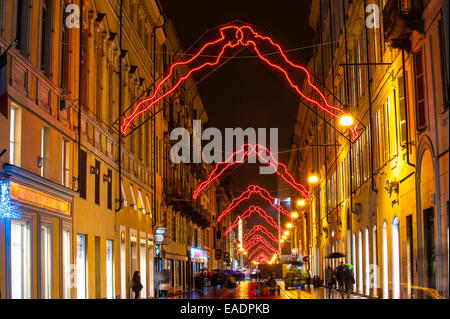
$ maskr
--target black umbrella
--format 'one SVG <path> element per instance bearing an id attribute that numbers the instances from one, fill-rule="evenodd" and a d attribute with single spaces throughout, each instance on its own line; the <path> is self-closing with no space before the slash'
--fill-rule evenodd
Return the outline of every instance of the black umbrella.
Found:
<path id="1" fill-rule="evenodd" d="M 339 252 L 334 252 L 326 256 L 327 259 L 334 259 L 341 258 L 345 257 L 345 255 Z"/>

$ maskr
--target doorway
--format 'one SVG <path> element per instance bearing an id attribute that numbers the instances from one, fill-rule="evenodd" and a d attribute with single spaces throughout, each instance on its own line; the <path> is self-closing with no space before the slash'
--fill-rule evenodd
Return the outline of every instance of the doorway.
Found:
<path id="1" fill-rule="evenodd" d="M 435 255 L 435 236 L 434 213 L 434 208 L 430 208 L 423 211 L 424 227 L 424 237 L 425 259 L 425 266 L 426 286 L 430 288 L 436 288 L 435 279 L 436 268 Z"/>
<path id="2" fill-rule="evenodd" d="M 393 299 L 400 299 L 400 263 L 399 240 L 399 221 L 397 217 L 394 217 L 392 224 L 392 283 Z"/>
<path id="3" fill-rule="evenodd" d="M 414 292 L 412 288 L 413 285 L 414 287 L 414 249 L 413 224 L 412 215 L 408 215 L 407 217 L 406 215 L 406 222 L 407 244 L 407 265 L 408 265 L 407 269 L 408 273 L 407 272 L 408 278 L 407 277 L 408 282 L 408 294 L 410 298 L 414 297 Z"/>

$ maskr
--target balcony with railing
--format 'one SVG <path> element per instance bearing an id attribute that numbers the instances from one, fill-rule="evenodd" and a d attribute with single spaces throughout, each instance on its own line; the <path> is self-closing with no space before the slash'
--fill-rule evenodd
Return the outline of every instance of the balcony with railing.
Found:
<path id="1" fill-rule="evenodd" d="M 422 18 L 423 8 L 424 10 L 423 0 L 389 0 L 386 4 L 383 10 L 383 19 L 384 31 L 386 40 L 391 42 L 394 48 L 399 48 L 409 50 L 411 45 L 409 40 L 412 33 L 415 31 L 422 33 L 424 29 L 424 23 Z"/>

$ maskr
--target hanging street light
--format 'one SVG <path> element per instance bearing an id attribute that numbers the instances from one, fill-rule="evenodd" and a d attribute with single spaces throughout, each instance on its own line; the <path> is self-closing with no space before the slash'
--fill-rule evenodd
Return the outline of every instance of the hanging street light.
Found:
<path id="1" fill-rule="evenodd" d="M 353 125 L 354 121 L 352 117 L 348 115 L 346 115 L 340 118 L 340 125 L 345 126 L 349 126 Z"/>

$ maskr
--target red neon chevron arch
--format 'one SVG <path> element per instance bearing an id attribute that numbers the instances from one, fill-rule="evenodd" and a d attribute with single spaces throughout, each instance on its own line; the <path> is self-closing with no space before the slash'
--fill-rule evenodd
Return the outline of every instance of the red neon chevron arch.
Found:
<path id="1" fill-rule="evenodd" d="M 126 116 L 120 126 L 120 132 L 124 135 L 126 135 L 131 124 L 136 118 L 151 108 L 157 103 L 174 92 L 180 85 L 194 73 L 206 67 L 213 67 L 219 64 L 224 56 L 225 50 L 240 47 L 246 47 L 253 51 L 259 59 L 271 67 L 281 72 L 289 84 L 301 97 L 337 119 L 338 120 L 347 114 L 342 109 L 332 105 L 328 102 L 324 94 L 311 82 L 311 74 L 305 67 L 296 64 L 287 58 L 280 45 L 276 43 L 269 37 L 258 34 L 251 26 L 245 25 L 241 26 L 233 25 L 227 25 L 219 29 L 220 33 L 220 37 L 216 40 L 206 43 L 196 54 L 186 61 L 180 61 L 173 64 L 169 69 L 168 73 L 160 82 L 151 96 L 139 102 L 130 115 Z M 276 55 L 271 55 L 267 57 L 262 54 L 259 48 L 261 44 L 269 45 L 283 58 L 284 62 L 292 68 L 304 72 L 309 86 L 320 98 L 317 100 L 307 96 L 293 80 L 286 69 L 270 59 Z M 191 70 L 175 82 L 170 79 L 175 75 L 174 70 L 179 66 L 187 66 Z M 358 136 L 356 124 L 350 128 L 352 140 L 356 140 Z M 165 92 L 163 90 L 163 85 L 176 82 L 170 89 Z M 204 54 L 207 49 L 215 49 L 218 55 L 210 54 L 206 55 Z M 198 65 L 195 64 L 201 58 L 210 60 Z"/>
<path id="2" fill-rule="evenodd" d="M 252 263 L 254 261 L 259 261 L 261 263 L 268 263 L 266 264 L 270 263 L 269 259 L 270 258 L 265 255 L 266 254 L 261 253 L 258 255 L 252 259 L 251 258 Z"/>
<path id="3" fill-rule="evenodd" d="M 224 233 L 226 237 L 230 231 L 235 228 L 238 224 L 240 219 L 243 220 L 250 217 L 252 214 L 256 213 L 266 220 L 267 223 L 273 227 L 283 232 L 284 230 L 275 222 L 273 218 L 266 213 L 265 210 L 260 207 L 256 206 L 250 206 L 243 214 L 236 218 L 232 225 L 231 224 Z"/>
<path id="4" fill-rule="evenodd" d="M 247 250 L 251 250 L 255 245 L 260 244 L 261 246 L 261 244 L 274 253 L 278 253 L 278 250 L 273 247 L 266 239 L 259 235 L 256 235 L 256 236 L 248 241 L 248 242 L 244 244 L 244 248 Z"/>
<path id="5" fill-rule="evenodd" d="M 280 242 L 279 241 L 267 228 L 262 225 L 258 225 L 260 224 L 253 226 L 253 228 L 247 233 L 243 236 L 243 242 L 246 242 L 251 236 L 255 235 L 259 232 L 264 234 L 265 235 L 274 242 L 276 243 Z"/>
<path id="6" fill-rule="evenodd" d="M 218 223 L 229 213 L 233 210 L 241 203 L 244 201 L 249 200 L 252 195 L 257 195 L 268 202 L 274 209 L 279 210 L 283 214 L 292 219 L 289 212 L 283 208 L 280 204 L 275 204 L 275 198 L 271 196 L 269 192 L 265 189 L 257 185 L 250 185 L 246 190 L 237 197 L 232 200 L 225 210 L 220 213 L 217 219 Z"/>
<path id="7" fill-rule="evenodd" d="M 258 253 L 260 252 L 264 252 L 267 257 L 273 256 L 272 255 L 272 254 L 265 246 L 261 245 L 259 245 L 250 253 L 248 258 L 250 259 Z"/>

